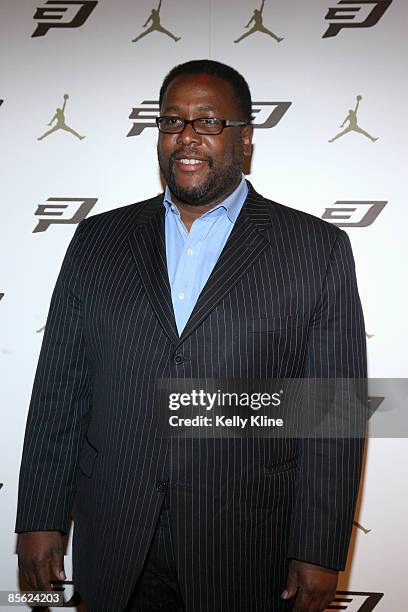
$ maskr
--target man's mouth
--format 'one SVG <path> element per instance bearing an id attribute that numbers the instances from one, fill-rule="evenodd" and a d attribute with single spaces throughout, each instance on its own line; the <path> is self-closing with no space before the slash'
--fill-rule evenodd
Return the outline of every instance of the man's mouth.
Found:
<path id="1" fill-rule="evenodd" d="M 198 170 L 208 164 L 207 160 L 202 158 L 188 157 L 181 157 L 179 158 L 175 158 L 174 161 L 176 165 L 181 171 L 188 172 L 193 172 Z"/>
<path id="2" fill-rule="evenodd" d="M 203 163 L 205 163 L 204 160 L 191 158 L 181 158 L 183 159 L 178 159 L 177 162 L 184 165 L 195 165 Z"/>

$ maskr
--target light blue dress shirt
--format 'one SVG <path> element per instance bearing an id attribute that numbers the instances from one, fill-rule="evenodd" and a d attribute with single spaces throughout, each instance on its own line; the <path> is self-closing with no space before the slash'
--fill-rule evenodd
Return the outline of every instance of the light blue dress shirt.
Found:
<path id="1" fill-rule="evenodd" d="M 243 175 L 240 184 L 225 200 L 195 220 L 188 232 L 181 218 L 180 213 L 176 205 L 172 202 L 170 189 L 166 188 L 163 202 L 166 209 L 165 216 L 165 237 L 167 264 L 173 307 L 178 331 L 180 336 L 197 300 L 215 265 L 232 229 L 247 196 L 248 188 Z"/>

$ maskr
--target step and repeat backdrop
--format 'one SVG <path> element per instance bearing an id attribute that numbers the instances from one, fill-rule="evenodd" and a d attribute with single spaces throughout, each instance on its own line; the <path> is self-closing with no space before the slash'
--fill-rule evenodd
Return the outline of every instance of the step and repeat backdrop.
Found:
<path id="1" fill-rule="evenodd" d="M 406 340 L 406 279 L 407 243 L 406 162 L 407 158 L 406 75 L 408 4 L 403 0 L 199 0 L 96 0 L 2 0 L 0 11 L 0 123 L 1 259 L 0 290 L 1 427 L 0 494 L 0 591 L 16 590 L 18 582 L 14 527 L 19 466 L 29 400 L 51 294 L 66 248 L 80 220 L 88 216 L 138 201 L 163 191 L 156 156 L 158 94 L 163 77 L 175 65 L 191 59 L 211 58 L 233 65 L 246 77 L 253 95 L 254 149 L 247 177 L 261 194 L 345 228 L 351 240 L 365 315 L 370 377 L 397 380 L 407 377 Z M 346 572 L 341 577 L 337 597 L 330 609 L 352 612 L 406 612 L 406 585 L 400 571 L 408 544 L 406 520 L 408 442 L 399 432 L 393 437 L 375 437 L 368 441 L 364 474 Z M 390 393 L 378 389 L 372 399 L 372 410 L 391 415 Z M 71 549 L 69 540 L 65 562 L 67 577 L 71 577 Z"/>

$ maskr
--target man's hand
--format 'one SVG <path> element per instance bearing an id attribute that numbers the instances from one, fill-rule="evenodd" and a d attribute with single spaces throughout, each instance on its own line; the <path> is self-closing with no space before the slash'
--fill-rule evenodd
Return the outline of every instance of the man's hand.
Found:
<path id="1" fill-rule="evenodd" d="M 64 570 L 64 555 L 63 538 L 60 532 L 56 531 L 34 531 L 19 534 L 17 546 L 18 561 L 20 570 L 24 578 L 30 587 L 34 590 L 48 591 L 52 590 L 50 580 L 64 580 L 66 577 Z"/>
<path id="2" fill-rule="evenodd" d="M 296 595 L 293 612 L 323 612 L 327 607 L 335 598 L 338 576 L 338 572 L 331 569 L 293 559 L 290 563 L 286 589 L 282 594 L 282 599 L 290 599 Z"/>

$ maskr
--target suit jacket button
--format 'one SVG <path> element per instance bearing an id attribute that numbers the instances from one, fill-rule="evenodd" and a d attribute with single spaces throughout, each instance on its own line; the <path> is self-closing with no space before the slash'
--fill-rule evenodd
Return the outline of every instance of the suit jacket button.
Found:
<path id="1" fill-rule="evenodd" d="M 176 364 L 180 364 L 183 363 L 184 359 L 183 355 L 178 353 L 174 357 L 174 361 Z"/>
<path id="2" fill-rule="evenodd" d="M 166 492 L 167 488 L 167 483 L 164 481 L 157 481 L 156 484 L 156 490 L 161 493 L 162 493 Z"/>

